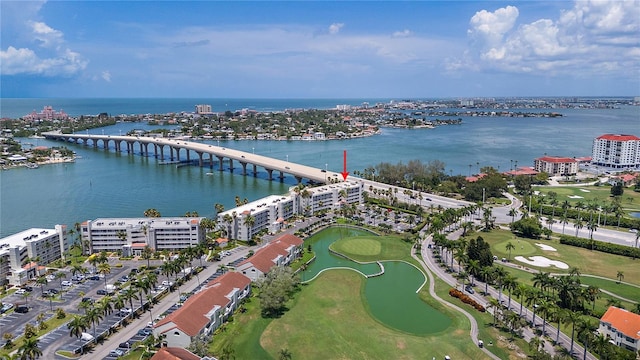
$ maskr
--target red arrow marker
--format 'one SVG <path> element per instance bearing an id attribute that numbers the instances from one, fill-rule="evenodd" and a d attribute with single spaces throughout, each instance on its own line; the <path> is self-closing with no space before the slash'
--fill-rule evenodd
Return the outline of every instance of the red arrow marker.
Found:
<path id="1" fill-rule="evenodd" d="M 345 149 L 343 152 L 343 172 L 341 173 L 343 177 L 343 178 L 345 182 L 349 174 L 349 172 L 347 172 L 347 152 Z"/>

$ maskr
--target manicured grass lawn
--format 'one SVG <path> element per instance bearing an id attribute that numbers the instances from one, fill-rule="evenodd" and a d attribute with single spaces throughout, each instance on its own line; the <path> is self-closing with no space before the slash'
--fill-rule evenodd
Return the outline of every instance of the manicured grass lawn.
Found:
<path id="1" fill-rule="evenodd" d="M 269 324 L 260 339 L 260 344 L 275 358 L 281 349 L 288 349 L 294 358 L 317 359 L 411 359 L 435 357 L 440 360 L 446 355 L 456 358 L 485 358 L 484 354 L 468 338 L 468 325 L 457 315 L 440 307 L 457 320 L 455 324 L 442 333 L 423 337 L 408 335 L 388 328 L 375 321 L 365 309 L 362 298 L 362 288 L 365 280 L 359 275 L 351 271 L 341 270 L 332 270 L 324 273 L 311 283 L 299 294 L 295 306 L 282 316 Z"/>
<path id="2" fill-rule="evenodd" d="M 333 249 L 339 252 L 346 254 L 351 254 L 365 256 L 375 256 L 380 254 L 381 250 L 381 243 L 376 239 L 367 238 L 361 237 L 350 238 L 344 239 L 337 244 L 335 243 Z"/>
<path id="3" fill-rule="evenodd" d="M 263 318 L 260 313 L 259 301 L 256 297 L 252 297 L 245 303 L 246 313 L 236 313 L 233 317 L 234 321 L 225 324 L 223 330 L 219 331 L 214 337 L 209 347 L 210 353 L 220 357 L 223 353 L 223 349 L 227 348 L 231 350 L 236 359 L 268 359 L 272 358 L 260 345 L 260 336 L 272 320 Z M 277 359 L 277 356 L 272 357 Z"/>
<path id="4" fill-rule="evenodd" d="M 595 199 L 600 203 L 611 202 L 612 198 L 610 192 L 611 186 L 588 186 L 586 187 L 537 187 L 533 189 L 545 194 L 552 190 L 558 194 L 558 199 L 561 204 L 564 200 L 568 200 L 573 206 L 579 201 L 585 202 Z M 640 210 L 640 193 L 634 192 L 632 189 L 626 188 L 623 195 L 621 197 L 621 204 L 624 209 L 633 210 Z M 568 196 L 580 196 L 583 198 L 571 198 Z"/>
<path id="5" fill-rule="evenodd" d="M 512 262 L 518 264 L 513 258 L 518 255 L 529 256 L 543 256 L 553 260 L 561 261 L 572 267 L 577 267 L 581 273 L 596 275 L 615 280 L 618 271 L 624 271 L 624 281 L 635 284 L 640 285 L 640 259 L 635 260 L 631 258 L 560 244 L 558 240 L 547 240 L 539 239 L 535 240 L 517 237 L 515 239 L 511 232 L 503 230 L 495 230 L 486 233 L 482 232 L 471 234 L 473 238 L 480 236 L 491 245 L 492 252 L 499 257 L 508 257 L 508 253 L 502 244 L 511 241 L 516 247 L 512 252 Z M 524 267 L 547 272 L 567 273 L 569 270 L 562 270 L 552 267 L 534 267 L 524 264 L 520 264 Z M 521 253 L 520 243 L 528 243 L 536 250 L 530 254 L 526 249 Z M 558 251 L 544 251 L 534 243 L 546 244 L 553 247 Z M 640 299 L 640 292 L 633 298 Z"/>
<path id="6" fill-rule="evenodd" d="M 403 239 L 400 236 L 388 235 L 387 236 L 371 237 L 348 237 L 338 240 L 331 245 L 331 249 L 348 256 L 355 260 L 363 262 L 367 262 L 383 260 L 411 260 L 410 253 L 412 244 L 401 240 Z M 369 250 L 361 250 L 356 247 L 360 244 L 366 245 Z M 377 254 L 370 254 L 376 250 Z"/>

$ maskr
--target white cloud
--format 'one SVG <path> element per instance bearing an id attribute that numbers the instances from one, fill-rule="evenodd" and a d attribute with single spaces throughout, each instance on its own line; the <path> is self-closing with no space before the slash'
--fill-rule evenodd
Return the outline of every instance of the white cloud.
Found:
<path id="1" fill-rule="evenodd" d="M 26 48 L 16 48 L 10 45 L 6 51 L 0 50 L 0 59 L 2 60 L 0 66 L 0 73 L 3 75 L 10 75 L 25 74 L 51 76 L 70 76 L 86 68 L 87 62 L 79 54 L 67 49 L 63 50 L 56 58 L 40 58 L 33 50 Z"/>
<path id="2" fill-rule="evenodd" d="M 402 30 L 404 31 L 397 31 L 393 33 L 393 36 L 396 37 L 408 37 L 413 35 L 413 33 L 409 30 L 407 29 Z"/>
<path id="3" fill-rule="evenodd" d="M 511 72 L 524 72 L 542 71 L 547 75 L 570 73 L 579 76 L 600 75 L 604 76 L 629 74 L 637 76 L 640 66 L 640 58 L 638 54 L 640 27 L 640 7 L 638 2 L 633 0 L 585 1 L 575 1 L 573 8 L 561 12 L 556 19 L 538 19 L 526 24 L 516 24 L 520 12 L 517 8 L 510 6 L 491 12 L 484 10 L 477 12 L 471 19 L 468 34 L 472 44 L 470 57 L 465 58 L 469 65 L 473 62 L 481 69 L 490 69 Z M 461 60 L 450 62 L 457 65 L 449 68 L 460 68 Z"/>
<path id="4" fill-rule="evenodd" d="M 102 79 L 108 82 L 111 82 L 111 73 L 108 71 L 103 71 L 101 75 Z"/>
<path id="5" fill-rule="evenodd" d="M 334 23 L 329 26 L 329 33 L 333 35 L 338 34 L 343 27 L 344 27 L 344 23 Z"/>
<path id="6" fill-rule="evenodd" d="M 28 23 L 32 30 L 33 37 L 36 41 L 40 42 L 41 46 L 46 47 L 58 47 L 63 41 L 63 33 L 50 27 L 43 22 L 29 21 Z"/>
<path id="7" fill-rule="evenodd" d="M 9 2 L 3 5 L 3 31 L 13 35 L 3 42 L 8 45 L 6 50 L 0 48 L 0 54 L 2 61 L 0 65 L 0 75 L 17 75 L 21 74 L 38 75 L 50 77 L 59 76 L 69 77 L 77 74 L 86 69 L 88 62 L 82 55 L 68 47 L 62 31 L 52 28 L 43 21 L 40 21 L 40 11 L 44 2 L 30 3 Z M 13 19 L 8 22 L 4 19 Z"/>

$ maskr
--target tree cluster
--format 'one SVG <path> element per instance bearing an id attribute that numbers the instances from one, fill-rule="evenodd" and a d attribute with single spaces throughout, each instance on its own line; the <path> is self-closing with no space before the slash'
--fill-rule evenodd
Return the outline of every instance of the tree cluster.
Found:
<path id="1" fill-rule="evenodd" d="M 510 228 L 512 232 L 521 236 L 534 239 L 539 238 L 542 233 L 542 227 L 540 223 L 536 218 L 530 217 L 526 217 L 514 222 L 510 224 Z"/>
<path id="2" fill-rule="evenodd" d="M 493 255 L 491 251 L 490 246 L 480 235 L 475 239 L 471 239 L 467 246 L 467 255 L 469 260 L 477 260 L 480 268 L 493 265 Z"/>
<path id="3" fill-rule="evenodd" d="M 483 169 L 484 170 L 488 170 L 485 176 L 474 182 L 471 182 L 467 184 L 464 190 L 464 198 L 470 201 L 479 201 L 493 197 L 495 198 L 502 197 L 502 193 L 507 190 L 507 183 L 503 176 L 494 169 L 493 168 Z"/>
<path id="4" fill-rule="evenodd" d="M 281 315 L 284 312 L 286 303 L 294 293 L 299 283 L 299 279 L 290 267 L 282 267 L 276 266 L 257 282 L 257 287 L 259 290 L 258 299 L 260 300 L 261 312 L 264 317 L 273 317 Z"/>

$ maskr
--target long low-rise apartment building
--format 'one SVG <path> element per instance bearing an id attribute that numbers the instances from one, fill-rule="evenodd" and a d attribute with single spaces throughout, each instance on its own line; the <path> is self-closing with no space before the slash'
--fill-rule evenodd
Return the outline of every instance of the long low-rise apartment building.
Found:
<path id="1" fill-rule="evenodd" d="M 197 245 L 205 241 L 205 229 L 200 225 L 203 217 L 171 217 L 149 218 L 104 218 L 87 221 L 81 224 L 82 241 L 89 244 L 89 252 L 93 253 L 104 251 L 121 251 L 123 256 L 138 255 L 147 246 L 155 251 L 176 251 Z"/>
<path id="2" fill-rule="evenodd" d="M 163 337 L 168 347 L 174 347 L 187 348 L 195 338 L 201 335 L 209 335 L 231 316 L 243 299 L 250 295 L 251 287 L 251 280 L 242 274 L 234 272 L 228 272 L 204 286 L 202 290 L 192 296 L 176 311 L 164 318 L 154 325 L 154 335 Z"/>
<path id="3" fill-rule="evenodd" d="M 54 229 L 32 228 L 1 239 L 0 240 L 0 282 L 7 283 L 14 285 L 21 285 L 38 276 L 38 265 L 46 265 L 61 258 L 69 251 L 70 245 L 67 239 L 67 234 L 66 225 L 56 225 Z"/>
<path id="4" fill-rule="evenodd" d="M 346 204 L 361 204 L 363 200 L 363 184 L 355 181 L 348 181 L 323 186 L 301 189 L 297 187 L 292 188 L 287 195 L 272 195 L 220 213 L 217 217 L 217 226 L 226 232 L 228 238 L 247 241 L 251 239 L 255 234 L 265 229 L 272 233 L 280 231 L 287 220 L 298 214 L 312 214 L 320 211 L 337 209 Z"/>
<path id="5" fill-rule="evenodd" d="M 302 252 L 303 239 L 290 234 L 284 234 L 255 252 L 255 254 L 241 262 L 237 267 L 237 271 L 248 277 L 253 281 L 257 280 L 262 276 L 269 272 L 274 266 L 284 266 L 288 265 L 294 260 L 299 257 Z"/>

